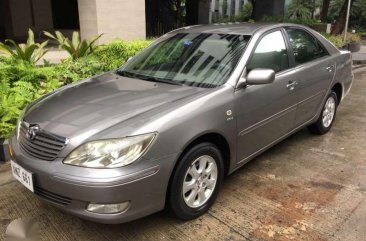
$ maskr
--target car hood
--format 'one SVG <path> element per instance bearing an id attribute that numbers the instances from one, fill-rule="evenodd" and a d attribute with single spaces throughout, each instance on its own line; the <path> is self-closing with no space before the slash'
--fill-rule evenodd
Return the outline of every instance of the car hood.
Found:
<path id="1" fill-rule="evenodd" d="M 49 95 L 37 101 L 29 107 L 24 117 L 25 121 L 32 124 L 37 124 L 43 129 L 68 138 L 72 138 L 76 136 L 84 135 L 83 140 L 112 126 L 134 118 L 138 121 L 141 114 L 162 112 L 169 107 L 171 103 L 196 95 L 205 91 L 207 89 L 173 85 L 123 77 L 111 72 L 109 72 L 60 89 Z"/>

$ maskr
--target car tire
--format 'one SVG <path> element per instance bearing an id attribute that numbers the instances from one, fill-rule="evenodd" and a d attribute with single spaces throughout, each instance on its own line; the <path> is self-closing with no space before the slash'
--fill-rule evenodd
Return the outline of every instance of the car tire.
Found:
<path id="1" fill-rule="evenodd" d="M 328 96 L 323 106 L 322 111 L 317 121 L 313 124 L 308 127 L 309 131 L 315 134 L 322 135 L 328 132 L 331 128 L 333 124 L 336 114 L 338 103 L 338 99 L 336 94 L 333 90 Z"/>
<path id="2" fill-rule="evenodd" d="M 224 173 L 223 158 L 221 153 L 215 144 L 205 142 L 197 145 L 188 150 L 179 161 L 171 179 L 168 192 L 168 205 L 173 214 L 178 218 L 184 220 L 189 220 L 197 218 L 206 212 L 214 202 L 222 184 Z"/>

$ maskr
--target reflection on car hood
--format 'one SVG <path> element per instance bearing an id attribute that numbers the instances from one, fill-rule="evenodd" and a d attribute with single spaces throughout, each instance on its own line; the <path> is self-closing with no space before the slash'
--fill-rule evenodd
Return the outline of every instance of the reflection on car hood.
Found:
<path id="1" fill-rule="evenodd" d="M 69 138 L 76 136 L 91 130 L 102 130 L 129 119 L 133 118 L 137 119 L 140 114 L 152 111 L 161 111 L 170 103 L 191 96 L 206 90 L 201 88 L 182 86 L 151 82 L 137 79 L 133 79 L 120 76 L 113 73 L 107 73 L 65 88 L 56 92 L 37 102 L 31 106 L 25 115 L 24 120 L 32 124 L 37 123 L 42 128 L 62 136 Z"/>

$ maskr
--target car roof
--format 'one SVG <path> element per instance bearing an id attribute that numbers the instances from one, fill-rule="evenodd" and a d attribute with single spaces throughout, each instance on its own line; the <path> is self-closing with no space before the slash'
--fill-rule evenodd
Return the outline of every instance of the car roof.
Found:
<path id="1" fill-rule="evenodd" d="M 247 35 L 251 36 L 258 32 L 260 34 L 272 29 L 282 27 L 294 27 L 301 28 L 313 34 L 326 48 L 331 55 L 340 53 L 338 49 L 320 34 L 314 30 L 308 27 L 301 25 L 290 23 L 246 23 L 236 23 L 223 23 L 203 25 L 199 25 L 189 26 L 177 29 L 170 32 L 167 34 L 186 33 L 207 33 L 226 34 Z"/>
<path id="2" fill-rule="evenodd" d="M 229 34 L 252 35 L 257 31 L 261 29 L 273 28 L 274 27 L 284 26 L 284 24 L 272 23 L 240 23 L 234 22 L 236 23 L 223 23 L 203 25 L 199 25 L 189 26 L 174 30 L 169 33 L 210 33 Z"/>

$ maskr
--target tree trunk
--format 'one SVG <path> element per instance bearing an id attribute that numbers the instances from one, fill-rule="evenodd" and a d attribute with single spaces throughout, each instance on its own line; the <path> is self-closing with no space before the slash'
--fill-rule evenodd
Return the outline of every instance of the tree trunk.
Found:
<path id="1" fill-rule="evenodd" d="M 326 23 L 327 21 L 328 12 L 330 3 L 330 0 L 323 0 L 322 8 L 321 11 L 320 16 L 321 22 Z"/>
<path id="2" fill-rule="evenodd" d="M 345 26 L 347 15 L 348 0 L 345 0 L 337 18 L 333 28 L 332 30 L 332 34 L 337 35 L 342 33 L 345 27 Z M 355 0 L 351 0 L 351 6 L 354 1 Z"/>

